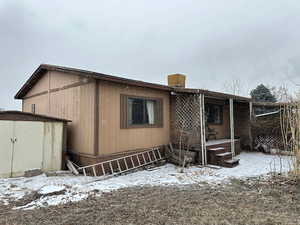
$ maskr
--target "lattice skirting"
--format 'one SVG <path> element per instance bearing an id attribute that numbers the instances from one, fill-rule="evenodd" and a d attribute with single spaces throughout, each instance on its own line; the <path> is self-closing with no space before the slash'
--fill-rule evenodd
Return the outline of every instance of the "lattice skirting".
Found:
<path id="1" fill-rule="evenodd" d="M 270 135 L 266 136 L 257 136 L 254 140 L 254 145 L 256 149 L 262 147 L 266 149 L 277 149 L 284 150 L 284 144 L 281 136 L 275 136 Z"/>

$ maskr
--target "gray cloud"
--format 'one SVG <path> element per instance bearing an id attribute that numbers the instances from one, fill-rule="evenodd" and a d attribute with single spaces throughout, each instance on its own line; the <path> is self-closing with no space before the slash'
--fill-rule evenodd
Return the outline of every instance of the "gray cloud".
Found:
<path id="1" fill-rule="evenodd" d="M 188 86 L 205 88 L 222 92 L 224 83 L 234 79 L 240 79 L 243 86 L 243 95 L 247 94 L 248 90 L 260 83 L 272 85 L 289 84 L 292 90 L 296 88 L 291 82 L 299 83 L 300 61 L 299 33 L 300 17 L 300 2 L 295 0 L 264 1 L 256 0 L 208 1 L 204 0 L 194 1 L 169 0 L 163 1 L 131 0 L 91 1 L 87 2 L 74 0 L 62 1 L 47 1 L 29 0 L 25 2 L 14 0 L 0 0 L 0 25 L 1 29 L 0 42 L 0 108 L 20 108 L 20 103 L 13 100 L 13 96 L 37 66 L 42 62 L 81 68 L 153 82 L 165 83 L 167 74 L 176 72 L 185 73 L 188 77 Z"/>

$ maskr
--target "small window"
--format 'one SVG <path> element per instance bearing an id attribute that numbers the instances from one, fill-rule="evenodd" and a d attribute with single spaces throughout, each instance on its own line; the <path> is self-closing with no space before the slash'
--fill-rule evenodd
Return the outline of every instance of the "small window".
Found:
<path id="1" fill-rule="evenodd" d="M 37 105 L 33 104 L 31 106 L 31 113 L 35 114 L 36 112 L 36 106 Z"/>
<path id="2" fill-rule="evenodd" d="M 223 122 L 223 109 L 221 105 L 219 105 L 207 104 L 205 107 L 205 111 L 207 123 L 212 124 L 222 124 Z"/>
<path id="3" fill-rule="evenodd" d="M 162 101 L 159 99 L 146 98 L 144 97 L 126 96 L 122 95 L 121 98 L 121 128 L 148 127 L 158 127 L 162 126 Z"/>

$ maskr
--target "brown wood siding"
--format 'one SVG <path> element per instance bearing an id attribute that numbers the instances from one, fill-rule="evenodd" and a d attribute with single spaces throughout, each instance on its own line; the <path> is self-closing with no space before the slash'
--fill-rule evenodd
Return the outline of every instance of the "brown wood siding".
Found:
<path id="1" fill-rule="evenodd" d="M 249 103 L 247 103 L 239 104 L 235 103 L 234 111 L 235 135 L 241 138 L 241 147 L 244 149 L 248 148 L 251 146 L 250 139 L 250 125 L 251 127 L 250 118 L 250 110 Z"/>
<path id="2" fill-rule="evenodd" d="M 118 84 L 104 81 L 99 81 L 100 89 L 100 119 L 99 136 L 100 144 L 99 155 L 108 155 L 131 150 L 147 148 L 163 145 L 169 143 L 170 137 L 170 118 L 169 97 L 169 93 L 167 92 L 150 89 Z M 120 114 L 120 100 L 122 95 L 130 95 L 153 98 L 161 98 L 163 103 L 163 128 L 141 128 L 121 129 Z"/>
<path id="3" fill-rule="evenodd" d="M 206 98 L 205 101 L 205 103 L 211 104 L 222 105 L 223 109 L 223 120 L 221 124 L 209 124 L 208 122 L 209 127 L 216 130 L 217 132 L 217 139 L 229 138 L 230 136 L 230 120 L 229 105 L 225 103 L 227 102 L 225 101 L 212 99 Z"/>
<path id="4" fill-rule="evenodd" d="M 95 84 L 93 83 L 82 85 L 83 86 L 63 90 L 56 92 L 50 94 L 51 104 L 50 102 L 51 114 L 52 116 L 66 118 L 72 120 L 72 123 L 69 124 L 69 128 L 68 137 L 69 143 L 68 147 L 73 151 L 88 154 L 94 154 L 93 148 L 94 136 L 93 134 L 94 130 L 94 122 L 93 124 L 94 117 L 94 98 L 93 100 Z"/>
<path id="5" fill-rule="evenodd" d="M 249 103 L 244 103 L 234 102 L 234 129 L 235 137 L 240 137 L 241 147 L 244 148 L 250 145 L 250 135 L 249 137 L 250 131 L 250 124 L 249 107 Z M 219 125 L 209 124 L 209 127 L 215 129 L 217 132 L 217 139 L 230 138 L 230 114 L 228 101 L 222 101 L 210 99 L 209 99 L 204 100 L 208 103 L 223 105 L 223 123 Z"/>
<path id="6" fill-rule="evenodd" d="M 31 112 L 32 110 L 32 104 L 35 104 L 35 113 L 38 114 L 48 115 L 48 95 L 46 94 L 42 95 L 41 95 L 33 97 L 26 99 L 23 100 L 23 111 L 26 112 Z"/>
<path id="7" fill-rule="evenodd" d="M 36 104 L 36 113 L 72 120 L 72 122 L 68 124 L 68 149 L 79 153 L 90 154 L 94 154 L 94 108 L 95 82 L 89 82 L 78 85 L 79 81 L 83 79 L 76 75 L 65 74 L 60 72 L 55 72 L 51 71 L 44 75 L 42 79 L 46 76 L 49 85 L 46 88 L 43 80 L 43 85 L 39 84 L 40 80 L 34 87 L 34 94 L 30 91 L 23 101 L 24 112 L 31 112 L 31 104 Z M 31 98 L 30 95 L 37 94 L 42 93 L 39 95 Z M 50 80 L 48 76 L 50 73 Z M 50 95 L 48 92 L 50 89 Z M 77 85 L 72 86 L 73 84 Z"/>
<path id="8" fill-rule="evenodd" d="M 63 87 L 71 85 L 80 81 L 81 79 L 81 77 L 80 76 L 72 75 L 61 72 L 53 71 L 51 71 L 47 73 L 49 73 L 51 74 L 50 81 L 50 89 L 63 88 Z"/>
<path id="9" fill-rule="evenodd" d="M 49 86 L 49 73 L 45 73 L 41 78 L 37 84 L 33 86 L 27 94 L 26 97 L 32 96 L 40 93 L 44 91 L 47 91 Z"/>

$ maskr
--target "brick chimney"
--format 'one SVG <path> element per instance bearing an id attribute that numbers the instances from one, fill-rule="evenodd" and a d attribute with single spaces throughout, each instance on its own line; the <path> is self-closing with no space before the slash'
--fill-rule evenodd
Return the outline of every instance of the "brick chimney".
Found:
<path id="1" fill-rule="evenodd" d="M 185 88 L 186 76 L 182 74 L 170 74 L 172 75 L 168 75 L 168 86 L 172 87 Z"/>

